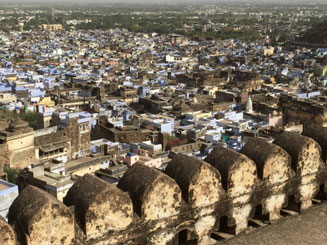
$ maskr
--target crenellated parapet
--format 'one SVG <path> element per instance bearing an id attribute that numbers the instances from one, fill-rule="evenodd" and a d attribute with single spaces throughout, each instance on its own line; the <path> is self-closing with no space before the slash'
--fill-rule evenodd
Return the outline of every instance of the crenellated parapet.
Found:
<path id="1" fill-rule="evenodd" d="M 124 175 L 119 182 L 118 188 L 130 194 L 134 204 L 136 213 L 139 214 L 142 219 L 149 221 L 161 219 L 176 215 L 180 212 L 181 204 L 181 190 L 174 180 L 158 170 L 137 163 L 132 166 Z"/>
<path id="2" fill-rule="evenodd" d="M 74 206 L 74 213 L 75 219 L 86 236 L 91 239 L 100 237 L 106 235 L 108 231 L 119 231 L 127 228 L 133 220 L 133 205 L 129 195 L 120 190 L 116 187 L 92 175 L 86 174 L 84 177 L 77 180 L 73 186 L 68 192 L 63 202 L 68 206 Z"/>
<path id="3" fill-rule="evenodd" d="M 300 208 L 303 210 L 309 208 L 312 204 L 312 200 L 319 190 L 320 178 L 319 173 L 326 170 L 326 163 L 322 161 L 321 154 L 321 146 L 315 141 L 311 138 L 301 135 L 295 133 L 287 132 L 283 132 L 274 142 L 274 144 L 278 145 L 284 149 L 291 156 L 292 168 L 295 171 L 297 183 L 297 188 L 296 193 L 294 193 L 295 202 L 301 204 Z"/>
<path id="4" fill-rule="evenodd" d="M 191 230 L 198 239 L 198 244 L 208 244 L 208 240 L 210 240 L 210 235 L 217 222 L 217 216 L 219 204 L 226 198 L 226 194 L 222 187 L 221 178 L 219 171 L 207 163 L 198 159 L 184 155 L 178 154 L 168 165 L 166 168 L 165 173 L 175 180 L 181 189 L 182 191 L 183 200 L 188 204 L 189 208 L 194 210 L 198 210 L 198 212 L 192 212 L 190 217 L 192 221 L 193 225 L 189 227 L 189 231 L 185 240 L 190 240 L 192 236 Z"/>
<path id="5" fill-rule="evenodd" d="M 262 215 L 268 214 L 270 221 L 276 220 L 280 218 L 280 211 L 287 200 L 286 186 L 288 181 L 294 177 L 294 173 L 291 167 L 291 159 L 288 153 L 280 147 L 274 144 L 268 143 L 265 140 L 257 138 L 250 138 L 240 152 L 247 156 L 255 162 L 257 169 L 258 178 L 261 180 L 261 188 L 263 192 L 258 192 L 257 195 L 260 194 L 258 199 L 262 201 L 260 203 L 262 206 Z"/>
<path id="6" fill-rule="evenodd" d="M 233 150 L 221 147 L 217 147 L 211 151 L 211 152 L 205 160 L 218 170 L 222 176 L 222 183 L 230 201 L 230 207 L 228 215 L 228 227 L 235 227 L 235 233 L 237 234 L 243 231 L 247 228 L 249 217 L 252 209 L 251 200 L 254 191 L 259 183 L 257 176 L 257 169 L 255 164 L 251 159 L 244 155 Z"/>
<path id="7" fill-rule="evenodd" d="M 31 186 L 22 191 L 9 210 L 8 223 L 0 219 L 0 244 L 16 244 L 16 240 L 21 244 L 129 244 L 170 245 L 185 244 L 191 241 L 195 244 L 217 244 L 214 238 L 223 234 L 236 235 L 247 229 L 249 223 L 261 219 L 268 223 L 280 219 L 281 213 L 298 206 L 299 212 L 310 207 L 317 195 L 326 190 L 325 185 L 327 177 L 326 164 L 321 157 L 325 141 L 311 134 L 313 138 L 288 132 L 282 132 L 272 144 L 257 138 L 250 139 L 240 152 L 220 147 L 213 149 L 204 161 L 180 153 L 169 163 L 164 172 L 137 163 L 130 167 L 116 187 L 92 175 L 86 175 L 75 182 L 62 203 L 46 192 Z"/>

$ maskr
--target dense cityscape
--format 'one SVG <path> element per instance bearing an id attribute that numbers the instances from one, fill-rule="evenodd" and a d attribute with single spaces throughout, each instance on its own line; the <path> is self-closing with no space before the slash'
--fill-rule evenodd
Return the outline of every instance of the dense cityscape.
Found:
<path id="1" fill-rule="evenodd" d="M 0 5 L 0 236 L 0 244 L 46 244 L 215 244 L 232 238 L 250 227 L 261 227 L 280 219 L 283 214 L 292 215 L 308 208 L 326 198 L 325 189 L 327 145 L 327 4 L 321 4 L 188 4 L 82 4 L 70 5 L 14 4 Z M 172 236 L 170 229 L 176 230 Z"/>

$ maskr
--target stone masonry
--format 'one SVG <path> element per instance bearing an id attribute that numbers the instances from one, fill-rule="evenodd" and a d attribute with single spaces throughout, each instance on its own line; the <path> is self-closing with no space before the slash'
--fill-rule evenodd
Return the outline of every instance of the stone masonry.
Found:
<path id="1" fill-rule="evenodd" d="M 309 137 L 285 131 L 277 137 L 273 144 L 259 139 L 250 139 L 240 153 L 221 147 L 215 148 L 204 161 L 184 155 L 178 154 L 168 165 L 164 172 L 139 164 L 133 165 L 120 180 L 118 186 L 113 186 L 91 175 L 86 175 L 75 183 L 67 195 L 63 204 L 47 193 L 34 187 L 27 187 L 15 201 L 9 211 L 8 224 L 0 219 L 0 244 L 15 244 L 16 240 L 21 244 L 93 244 L 130 244 L 143 245 L 211 244 L 213 234 L 226 229 L 229 234 L 239 234 L 248 228 L 248 221 L 259 215 L 268 217 L 268 222 L 278 220 L 282 208 L 297 206 L 300 212 L 310 207 L 314 198 L 326 191 L 325 185 L 327 178 L 326 162 L 322 160 L 322 146 Z M 325 142 L 327 134 L 319 135 L 320 142 Z"/>

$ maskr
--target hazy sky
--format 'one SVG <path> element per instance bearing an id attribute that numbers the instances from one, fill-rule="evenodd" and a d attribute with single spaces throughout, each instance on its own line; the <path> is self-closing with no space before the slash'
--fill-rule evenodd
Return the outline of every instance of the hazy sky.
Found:
<path id="1" fill-rule="evenodd" d="M 11 1 L 5 0 L 0 0 L 0 2 L 7 4 L 12 4 L 19 3 L 17 4 L 32 3 L 42 3 L 46 4 L 59 2 L 72 3 L 110 3 L 151 3 L 155 4 L 156 3 L 160 4 L 169 3 L 196 3 L 200 4 L 211 3 L 268 3 L 289 4 L 301 4 L 305 3 L 307 4 L 318 3 L 322 3 L 327 4 L 327 0 L 315 0 L 311 1 L 305 0 L 68 0 L 70 1 L 64 0 L 9 0 Z"/>

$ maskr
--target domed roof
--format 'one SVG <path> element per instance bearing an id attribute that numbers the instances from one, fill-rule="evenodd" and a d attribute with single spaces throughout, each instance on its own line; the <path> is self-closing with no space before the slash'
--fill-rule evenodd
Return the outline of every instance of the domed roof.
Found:
<path id="1" fill-rule="evenodd" d="M 11 125 L 9 125 L 11 129 L 19 129 L 24 128 L 29 126 L 28 123 L 23 120 L 19 118 L 18 118 L 14 120 L 9 124 Z"/>

